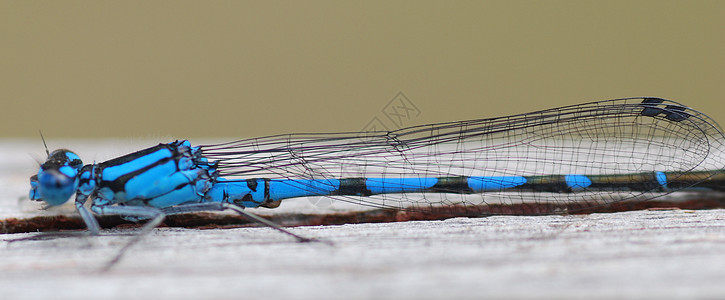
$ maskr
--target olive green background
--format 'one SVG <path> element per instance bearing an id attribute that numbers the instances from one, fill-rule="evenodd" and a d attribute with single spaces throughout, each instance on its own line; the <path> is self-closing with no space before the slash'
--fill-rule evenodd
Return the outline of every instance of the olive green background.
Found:
<path id="1" fill-rule="evenodd" d="M 707 113 L 725 124 L 725 1 L 373 1 L 351 2 L 322 1 L 0 1 L 0 137 L 36 137 L 41 129 L 47 138 L 92 137 L 134 138 L 245 137 L 292 132 L 359 131 L 372 121 L 389 122 L 383 109 L 401 91 L 420 112 L 406 120 L 406 125 L 504 115 L 593 100 L 632 96 L 658 96 L 680 101 Z"/>

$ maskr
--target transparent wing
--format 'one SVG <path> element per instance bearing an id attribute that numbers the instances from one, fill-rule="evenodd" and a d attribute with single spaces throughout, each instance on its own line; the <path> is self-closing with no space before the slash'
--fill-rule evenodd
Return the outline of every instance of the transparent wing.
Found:
<path id="1" fill-rule="evenodd" d="M 388 132 L 369 132 L 277 135 L 214 145 L 202 145 L 202 153 L 206 158 L 219 161 L 220 175 L 226 178 L 243 180 L 253 178 L 290 179 L 401 178 L 431 178 L 469 176 L 534 176 L 578 174 L 597 175 L 636 174 L 648 172 L 668 172 L 686 177 L 699 170 L 723 170 L 723 133 L 719 126 L 707 116 L 678 103 L 656 98 L 628 98 L 575 105 L 504 117 L 416 126 Z M 520 191 L 498 191 L 473 194 L 452 191 L 448 193 L 405 193 L 377 195 L 370 197 L 334 196 L 341 200 L 369 206 L 391 208 L 421 208 L 462 206 L 490 212 L 493 205 L 509 205 L 507 212 L 514 213 L 510 205 L 520 205 L 515 209 L 532 210 L 534 205 L 556 205 L 572 209 L 634 198 L 648 199 L 672 191 L 653 188 L 649 190 L 598 190 L 563 193 Z M 308 186 L 314 190 L 320 186 Z"/>

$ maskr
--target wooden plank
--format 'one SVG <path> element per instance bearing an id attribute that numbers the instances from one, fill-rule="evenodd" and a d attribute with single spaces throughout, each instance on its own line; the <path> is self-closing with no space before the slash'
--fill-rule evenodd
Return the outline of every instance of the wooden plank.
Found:
<path id="1" fill-rule="evenodd" d="M 725 296 L 725 210 L 659 210 L 576 216 L 458 218 L 436 221 L 298 227 L 291 229 L 302 235 L 333 241 L 333 247 L 320 243 L 299 243 L 267 228 L 249 228 L 205 230 L 170 228 L 158 229 L 129 250 L 123 260 L 106 273 L 97 272 L 129 240 L 129 236 L 110 236 L 4 243 L 0 260 L 0 290 L 6 299 L 51 297 L 55 298 L 100 297 L 115 299 L 144 298 L 235 298 L 239 297 L 310 298 L 470 298 L 486 296 L 500 298 L 633 298 L 677 297 L 714 298 Z M 25 237 L 29 234 L 1 235 L 2 240 Z"/>

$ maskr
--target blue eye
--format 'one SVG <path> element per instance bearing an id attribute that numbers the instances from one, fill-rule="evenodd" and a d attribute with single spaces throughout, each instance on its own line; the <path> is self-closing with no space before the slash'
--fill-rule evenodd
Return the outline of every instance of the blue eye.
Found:
<path id="1" fill-rule="evenodd" d="M 41 200 L 45 201 L 50 205 L 59 205 L 64 203 L 69 200 L 71 196 L 75 193 L 77 182 L 77 177 L 75 176 L 70 177 L 63 173 L 56 170 L 41 170 L 38 175 L 38 184 L 37 189 Z"/>
<path id="2" fill-rule="evenodd" d="M 38 177 L 39 182 L 42 187 L 47 188 L 53 188 L 62 187 L 73 181 L 69 177 L 61 172 L 58 172 L 54 170 L 43 171 L 39 172 Z"/>

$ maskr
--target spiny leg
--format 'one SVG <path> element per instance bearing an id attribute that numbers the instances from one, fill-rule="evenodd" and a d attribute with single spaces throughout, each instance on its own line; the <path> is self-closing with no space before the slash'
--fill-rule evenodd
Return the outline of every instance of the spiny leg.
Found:
<path id="1" fill-rule="evenodd" d="M 90 208 L 99 215 L 118 215 L 136 217 L 146 219 L 150 219 L 142 228 L 138 234 L 134 235 L 128 243 L 119 251 L 117 255 L 104 266 L 101 270 L 103 272 L 107 271 L 119 261 L 128 249 L 139 241 L 154 228 L 155 228 L 165 219 L 165 214 L 160 210 L 155 208 L 136 206 L 105 206 L 95 205 Z"/>
<path id="2" fill-rule="evenodd" d="M 168 215 L 175 214 L 196 212 L 205 211 L 222 211 L 228 209 L 233 211 L 251 220 L 296 238 L 300 242 L 319 242 L 320 240 L 300 236 L 287 230 L 275 223 L 251 213 L 244 211 L 243 208 L 233 204 L 225 203 L 203 203 L 182 205 L 173 207 L 165 208 L 160 211 Z"/>

